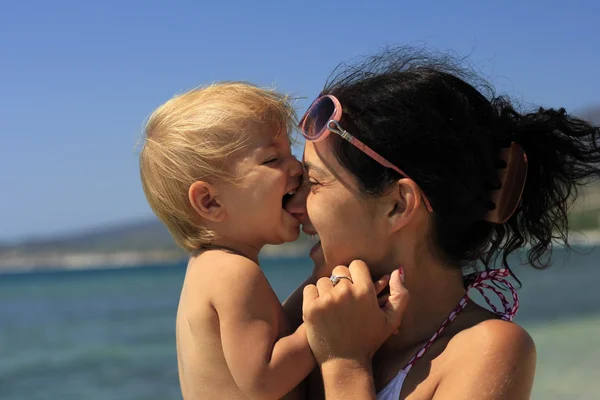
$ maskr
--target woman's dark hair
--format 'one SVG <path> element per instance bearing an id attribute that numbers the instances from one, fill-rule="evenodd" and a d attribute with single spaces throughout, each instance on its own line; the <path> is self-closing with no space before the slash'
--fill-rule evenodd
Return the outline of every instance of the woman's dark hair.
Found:
<path id="1" fill-rule="evenodd" d="M 548 255 L 554 241 L 559 240 L 568 245 L 568 210 L 576 198 L 578 187 L 600 177 L 599 128 L 566 113 L 564 109 L 539 109 L 532 112 L 518 111 L 506 97 L 495 95 L 492 88 L 450 55 L 431 55 L 423 49 L 392 48 L 353 66 L 340 65 L 321 93 L 335 95 L 343 106 L 342 127 L 402 169 L 418 183 L 434 208 L 432 242 L 439 256 L 446 262 L 466 268 L 475 268 L 480 261 L 488 269 L 501 255 L 503 265 L 508 268 L 507 256 L 528 243 L 528 261 L 535 268 L 546 268 L 550 263 Z M 501 148 L 508 146 L 513 141 L 521 145 L 526 152 L 529 166 L 526 183 L 520 204 L 511 218 L 505 224 L 495 224 L 482 220 L 490 207 L 490 191 L 498 187 L 498 169 L 503 163 L 498 159 Z M 380 196 L 401 177 L 395 171 L 385 168 L 334 134 L 333 150 L 340 163 L 355 175 L 364 192 L 373 196 Z"/>

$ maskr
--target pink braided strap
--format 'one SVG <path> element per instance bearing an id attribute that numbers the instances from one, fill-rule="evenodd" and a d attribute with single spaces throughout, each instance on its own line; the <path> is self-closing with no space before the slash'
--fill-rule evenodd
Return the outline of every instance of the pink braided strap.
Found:
<path id="1" fill-rule="evenodd" d="M 502 320 L 512 321 L 518 310 L 519 304 L 518 294 L 514 287 L 506 278 L 510 276 L 509 269 L 501 269 L 489 271 L 484 271 L 478 274 L 474 281 L 469 285 L 467 289 L 474 288 L 478 290 L 482 295 L 487 304 L 491 307 L 494 312 L 502 316 Z M 495 281 L 504 285 L 510 290 L 513 300 L 513 304 L 512 307 L 504 295 L 499 289 L 484 282 L 486 280 Z M 487 296 L 483 293 L 483 288 L 489 289 L 497 295 L 501 302 L 505 312 L 500 313 Z M 468 293 L 466 295 L 468 298 Z"/>
<path id="2" fill-rule="evenodd" d="M 469 298 L 468 290 L 473 288 L 479 291 L 486 302 L 496 314 L 500 315 L 503 320 L 512 321 L 519 307 L 519 302 L 516 290 L 512 284 L 506 278 L 511 275 L 508 269 L 497 269 L 499 270 L 484 271 L 476 275 L 474 278 L 468 277 L 469 284 L 467 287 L 467 291 L 459 303 L 424 346 L 413 356 L 404 369 L 407 374 L 414 364 L 421 358 L 443 331 L 458 315 L 467 305 Z M 513 305 L 511 306 L 505 296 L 499 289 L 484 282 L 486 280 L 495 281 L 508 287 L 512 294 L 513 300 Z M 485 293 L 483 289 L 489 289 L 499 297 L 505 312 L 500 312 Z"/>

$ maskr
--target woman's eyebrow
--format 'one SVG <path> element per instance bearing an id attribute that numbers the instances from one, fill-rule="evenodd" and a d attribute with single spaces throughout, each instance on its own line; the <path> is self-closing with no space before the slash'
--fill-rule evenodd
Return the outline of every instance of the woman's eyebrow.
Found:
<path id="1" fill-rule="evenodd" d="M 320 175 L 329 176 L 330 174 L 325 170 L 307 161 L 303 161 L 303 166 L 305 170 L 307 173 L 312 170 L 316 172 L 316 173 Z"/>

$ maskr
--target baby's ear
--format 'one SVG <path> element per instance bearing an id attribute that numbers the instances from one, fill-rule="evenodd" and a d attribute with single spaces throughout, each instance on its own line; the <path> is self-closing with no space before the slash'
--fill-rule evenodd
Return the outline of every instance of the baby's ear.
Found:
<path id="1" fill-rule="evenodd" d="M 196 181 L 189 187 L 188 195 L 190 203 L 199 216 L 213 222 L 220 222 L 224 217 L 224 210 L 220 201 L 218 193 L 214 186 L 204 181 Z"/>

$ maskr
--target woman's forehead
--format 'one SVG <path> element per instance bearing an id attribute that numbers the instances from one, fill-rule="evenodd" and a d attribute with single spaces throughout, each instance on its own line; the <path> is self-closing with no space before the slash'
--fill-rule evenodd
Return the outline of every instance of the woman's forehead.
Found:
<path id="1" fill-rule="evenodd" d="M 307 171 L 313 171 L 317 174 L 319 178 L 334 181 L 338 181 L 345 186 L 356 187 L 356 181 L 354 175 L 344 166 L 340 163 L 333 151 L 331 141 L 328 137 L 325 141 L 316 143 L 310 142 L 306 142 L 303 162 L 304 166 Z"/>
<path id="2" fill-rule="evenodd" d="M 328 181 L 331 183 L 335 181 L 338 182 L 349 190 L 353 192 L 357 190 L 359 186 L 355 177 L 352 173 L 339 163 L 331 148 L 331 144 L 326 141 L 317 143 L 307 142 L 304 150 L 303 163 L 305 171 L 314 173 L 318 179 Z"/>
<path id="3" fill-rule="evenodd" d="M 335 173 L 337 169 L 341 168 L 330 149 L 325 143 L 320 143 L 316 144 L 311 142 L 307 142 L 304 149 L 303 160 L 304 169 L 307 171 L 313 171 L 321 175 L 331 175 Z"/>

